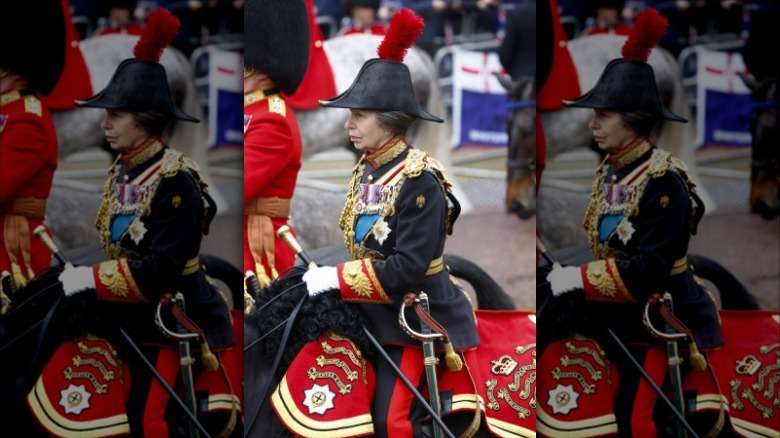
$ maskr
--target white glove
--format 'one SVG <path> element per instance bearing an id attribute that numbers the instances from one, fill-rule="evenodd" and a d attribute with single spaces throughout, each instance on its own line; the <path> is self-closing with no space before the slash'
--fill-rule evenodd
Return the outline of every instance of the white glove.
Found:
<path id="1" fill-rule="evenodd" d="M 336 267 L 317 267 L 308 270 L 302 277 L 303 281 L 306 283 L 309 296 L 313 297 L 325 291 L 339 288 L 338 276 Z"/>
<path id="2" fill-rule="evenodd" d="M 93 270 L 91 266 L 82 266 L 80 267 L 67 268 L 59 275 L 58 279 L 62 284 L 66 298 L 81 292 L 92 289 L 95 289 L 95 284 L 93 274 Z"/>
<path id="3" fill-rule="evenodd" d="M 555 268 L 548 274 L 547 279 L 550 283 L 553 296 L 558 297 L 566 293 L 583 288 L 580 266 L 570 266 L 568 267 L 559 267 Z"/>

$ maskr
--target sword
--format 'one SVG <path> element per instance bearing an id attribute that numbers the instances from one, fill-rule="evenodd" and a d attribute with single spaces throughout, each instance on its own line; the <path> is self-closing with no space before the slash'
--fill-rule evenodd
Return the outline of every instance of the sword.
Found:
<path id="1" fill-rule="evenodd" d="M 685 409 L 681 378 L 680 364 L 684 361 L 680 358 L 678 349 L 677 338 L 672 336 L 677 334 L 669 322 L 665 320 L 665 332 L 670 336 L 667 340 L 667 352 L 674 403 L 680 413 L 685 416 Z M 663 297 L 663 303 L 670 312 L 674 312 L 671 294 L 668 292 L 664 292 Z M 681 438 L 687 438 L 687 432 L 680 422 L 675 422 L 677 436 Z"/>
<path id="2" fill-rule="evenodd" d="M 436 367 L 438 362 L 434 349 L 434 343 L 433 338 L 428 338 L 422 342 L 423 345 L 424 361 L 429 390 L 430 403 L 437 416 L 441 417 L 441 405 L 439 397 Z M 430 314 L 428 298 L 426 292 L 420 292 L 419 297 L 419 301 L 422 308 L 426 313 Z M 432 335 L 431 329 L 425 322 L 421 320 L 421 332 L 425 335 Z M 442 431 L 437 423 L 433 423 L 434 438 L 442 438 Z"/>
<path id="3" fill-rule="evenodd" d="M 180 363 L 182 371 L 183 389 L 185 396 L 185 402 L 188 408 L 193 414 L 197 415 L 195 394 L 194 387 L 194 377 L 192 367 L 194 360 L 191 355 L 189 340 L 199 336 L 193 333 L 189 333 L 180 321 L 177 320 L 177 332 L 179 335 L 179 343 Z M 186 309 L 182 292 L 176 292 L 174 299 L 175 304 L 180 310 L 186 314 Z M 188 421 L 188 431 L 190 437 L 195 438 L 199 436 L 197 430 Z"/>

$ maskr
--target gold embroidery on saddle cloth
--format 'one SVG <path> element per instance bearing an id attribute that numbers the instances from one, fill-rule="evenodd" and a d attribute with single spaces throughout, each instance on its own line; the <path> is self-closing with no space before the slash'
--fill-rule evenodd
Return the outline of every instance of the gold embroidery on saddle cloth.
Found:
<path id="1" fill-rule="evenodd" d="M 64 376 L 68 381 L 72 381 L 75 378 L 88 380 L 93 386 L 97 394 L 101 395 L 106 393 L 108 388 L 108 384 L 100 384 L 94 374 L 90 372 L 84 371 L 75 371 L 70 367 L 66 367 L 63 371 Z"/>
<path id="2" fill-rule="evenodd" d="M 605 353 L 599 349 L 598 352 L 590 347 L 584 346 L 578 347 L 569 341 L 565 342 L 565 347 L 568 352 L 572 354 L 581 354 L 583 353 L 593 358 L 594 361 L 599 365 L 606 368 L 606 364 L 603 359 L 605 357 Z"/>
<path id="3" fill-rule="evenodd" d="M 345 384 L 341 379 L 335 372 L 327 371 L 318 372 L 313 366 L 308 370 L 307 375 L 310 380 L 315 380 L 319 378 L 326 378 L 331 380 L 338 386 L 340 394 L 345 395 L 351 393 L 352 389 L 352 384 Z"/>
<path id="4" fill-rule="evenodd" d="M 774 416 L 775 414 L 774 410 L 763 405 L 757 400 L 752 392 L 748 388 L 744 388 L 741 394 L 740 394 L 742 398 L 748 400 L 754 408 L 761 412 L 762 419 L 768 419 Z"/>
<path id="5" fill-rule="evenodd" d="M 520 387 L 520 378 L 525 375 L 529 371 L 536 369 L 536 359 L 534 358 L 531 364 L 529 364 L 519 367 L 515 373 L 513 379 L 513 381 L 508 384 L 508 388 L 512 391 L 518 391 Z M 529 379 L 531 382 L 535 381 L 535 373 L 531 373 L 526 380 L 526 386 L 530 386 Z"/>
<path id="6" fill-rule="evenodd" d="M 494 392 L 496 386 L 498 382 L 494 379 L 490 379 L 485 382 L 487 389 L 488 404 L 486 406 L 487 408 L 495 411 L 499 410 L 500 406 L 498 402 L 495 397 Z"/>
<path id="7" fill-rule="evenodd" d="M 110 381 L 114 379 L 115 375 L 113 371 L 107 369 L 104 364 L 100 361 L 93 358 L 86 357 L 82 357 L 78 355 L 74 355 L 72 358 L 72 362 L 74 366 L 79 367 L 83 365 L 89 365 L 99 370 L 106 381 Z"/>
<path id="8" fill-rule="evenodd" d="M 584 394 L 591 394 L 595 393 L 596 388 L 596 384 L 588 384 L 586 380 L 582 374 L 578 372 L 570 371 L 562 371 L 559 367 L 555 367 L 551 372 L 553 379 L 559 381 L 564 378 L 572 378 L 576 380 L 582 387 Z"/>
<path id="9" fill-rule="evenodd" d="M 594 381 L 600 381 L 603 377 L 603 372 L 595 369 L 592 363 L 582 358 L 571 358 L 566 355 L 560 356 L 560 361 L 563 366 L 566 367 L 573 365 L 577 365 L 586 369 L 589 373 L 591 377 Z"/>
<path id="10" fill-rule="evenodd" d="M 322 341 L 321 346 L 324 351 L 329 354 L 339 354 L 346 355 L 354 365 L 360 367 L 360 360 L 355 355 L 352 351 L 342 346 L 334 347 L 326 341 Z"/>
<path id="11" fill-rule="evenodd" d="M 336 358 L 326 358 L 322 355 L 320 355 L 315 359 L 318 366 L 322 368 L 328 365 L 332 365 L 342 369 L 345 373 L 349 381 L 353 381 L 357 380 L 359 376 L 358 372 L 351 369 L 343 360 Z"/>
<path id="12" fill-rule="evenodd" d="M 742 383 L 740 379 L 735 379 L 728 382 L 731 389 L 730 393 L 732 401 L 730 405 L 731 408 L 737 410 L 744 410 L 744 405 L 739 399 L 738 394 L 738 390 Z"/>
<path id="13" fill-rule="evenodd" d="M 497 360 L 491 360 L 492 367 L 491 372 L 496 375 L 500 375 L 509 376 L 516 367 L 518 363 L 512 359 L 509 355 L 503 355 Z"/>
<path id="14" fill-rule="evenodd" d="M 536 356 L 536 352 L 535 347 L 536 349 L 536 343 L 533 343 L 525 345 L 516 347 L 515 352 L 518 354 L 523 354 L 530 350 L 533 350 L 532 353 L 533 356 Z"/>
<path id="15" fill-rule="evenodd" d="M 506 402 L 511 408 L 517 412 L 519 419 L 525 419 L 531 415 L 531 411 L 518 404 L 512 399 L 509 393 L 505 388 L 501 388 L 498 392 L 497 397 L 506 401 Z"/>
<path id="16" fill-rule="evenodd" d="M 84 354 L 96 354 L 101 356 L 106 359 L 107 362 L 117 368 L 120 366 L 117 363 L 118 358 L 118 354 L 112 349 L 110 352 L 104 348 L 97 346 L 88 346 L 80 340 L 77 344 L 79 351 Z"/>
<path id="17" fill-rule="evenodd" d="M 776 343 L 771 345 L 761 346 L 759 350 L 761 354 L 766 354 L 775 349 L 778 349 L 777 355 L 780 356 L 780 343 Z"/>
<path id="18" fill-rule="evenodd" d="M 780 359 L 775 364 L 766 366 L 765 368 L 758 373 L 758 377 L 757 382 L 752 385 L 753 389 L 758 392 L 761 391 L 764 385 L 764 381 L 769 374 L 773 371 L 780 369 Z M 780 374 L 776 374 L 776 376 L 780 376 Z"/>
<path id="19" fill-rule="evenodd" d="M 527 399 L 531 394 L 531 388 L 530 390 L 531 385 L 535 382 L 536 378 L 536 372 L 530 374 L 526 380 L 522 390 L 519 394 L 519 398 L 523 400 Z M 517 391 L 512 389 L 511 385 L 508 386 L 510 390 Z M 516 388 L 519 389 L 519 386 Z"/>

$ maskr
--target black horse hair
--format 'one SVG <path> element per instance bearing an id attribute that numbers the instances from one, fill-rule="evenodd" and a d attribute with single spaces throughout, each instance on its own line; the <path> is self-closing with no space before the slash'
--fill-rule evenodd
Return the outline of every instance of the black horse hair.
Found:
<path id="1" fill-rule="evenodd" d="M 281 377 L 297 354 L 305 345 L 330 331 L 346 337 L 355 342 L 365 358 L 370 360 L 375 353 L 362 327 L 369 327 L 367 318 L 363 314 L 358 305 L 348 304 L 341 299 L 337 291 L 327 291 L 314 297 L 308 297 L 307 287 L 301 278 L 305 272 L 304 268 L 296 267 L 286 275 L 274 281 L 260 293 L 256 300 L 256 308 L 251 314 L 246 316 L 246 322 L 257 329 L 258 334 L 267 336 L 259 343 L 269 364 L 271 364 L 278 351 L 284 330 L 284 324 L 301 298 L 305 300 L 298 314 L 276 373 Z"/>

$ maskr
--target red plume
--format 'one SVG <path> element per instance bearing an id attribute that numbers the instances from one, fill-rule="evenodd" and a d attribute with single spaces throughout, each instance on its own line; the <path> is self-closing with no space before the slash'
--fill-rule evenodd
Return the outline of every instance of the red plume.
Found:
<path id="1" fill-rule="evenodd" d="M 423 19 L 408 8 L 403 8 L 394 15 L 388 26 L 386 35 L 377 50 L 380 59 L 396 61 L 402 62 L 408 50 L 419 36 L 420 36 L 425 25 Z"/>
<path id="2" fill-rule="evenodd" d="M 135 57 L 140 60 L 158 62 L 165 48 L 167 47 L 178 32 L 180 27 L 180 20 L 175 16 L 173 16 L 167 9 L 159 8 L 150 14 L 146 23 L 143 28 L 141 37 L 134 47 L 133 52 Z"/>
<path id="3" fill-rule="evenodd" d="M 646 62 L 652 49 L 657 45 L 665 34 L 669 25 L 667 19 L 652 8 L 647 8 L 638 14 L 636 20 L 631 29 L 628 37 L 621 50 L 622 55 L 624 59 L 634 61 Z"/>

